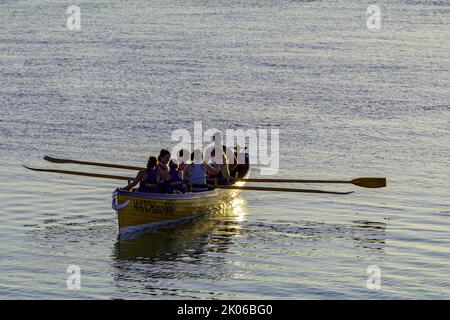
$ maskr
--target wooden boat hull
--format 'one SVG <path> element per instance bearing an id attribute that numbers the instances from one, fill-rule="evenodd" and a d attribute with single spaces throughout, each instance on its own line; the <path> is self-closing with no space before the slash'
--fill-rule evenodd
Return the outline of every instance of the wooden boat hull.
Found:
<path id="1" fill-rule="evenodd" d="M 210 213 L 220 209 L 228 204 L 241 190 L 233 190 L 217 189 L 209 191 L 181 194 L 163 194 L 132 192 L 121 190 L 116 190 L 113 197 L 113 207 L 116 211 L 118 216 L 119 229 L 119 233 L 122 234 L 136 231 L 140 229 L 154 227 L 167 227 L 178 224 L 182 222 L 194 219 L 207 213 Z M 249 168 L 239 177 L 247 177 L 251 174 Z M 246 182 L 237 182 L 235 186 L 243 186 Z"/>

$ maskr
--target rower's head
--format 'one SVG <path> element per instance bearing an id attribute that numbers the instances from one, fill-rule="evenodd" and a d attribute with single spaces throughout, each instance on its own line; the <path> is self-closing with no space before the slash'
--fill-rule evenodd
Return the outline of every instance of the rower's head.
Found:
<path id="1" fill-rule="evenodd" d="M 157 163 L 157 158 L 153 156 L 150 156 L 147 163 L 147 169 L 152 169 L 156 167 L 158 162 Z"/>
<path id="2" fill-rule="evenodd" d="M 213 138 L 211 138 L 215 145 L 218 146 L 216 145 L 221 145 L 223 143 L 223 139 L 222 134 L 220 131 L 218 131 L 211 137 Z"/>
<path id="3" fill-rule="evenodd" d="M 183 149 L 181 149 L 178 153 L 178 159 L 179 163 L 185 163 L 185 165 L 188 161 L 190 156 L 190 154 L 189 150 Z"/>
<path id="4" fill-rule="evenodd" d="M 174 171 L 178 170 L 178 163 L 174 160 L 170 160 L 169 165 L 169 167 L 170 171 Z"/>
<path id="5" fill-rule="evenodd" d="M 160 152 L 158 159 L 159 161 L 160 162 L 166 165 L 169 163 L 171 155 L 169 151 L 165 149 L 162 149 Z"/>
<path id="6" fill-rule="evenodd" d="M 195 164 L 201 164 L 203 161 L 203 153 L 201 149 L 195 149 L 192 154 L 191 160 L 194 161 Z"/>

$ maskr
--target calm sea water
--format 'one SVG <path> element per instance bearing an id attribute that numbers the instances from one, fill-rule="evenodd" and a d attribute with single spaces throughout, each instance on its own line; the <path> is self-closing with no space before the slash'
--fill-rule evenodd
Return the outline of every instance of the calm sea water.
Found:
<path id="1" fill-rule="evenodd" d="M 75 299 L 81 298 L 170 299 L 177 298 L 238 299 L 347 299 L 450 298 L 450 175 L 449 171 L 450 147 L 450 6 L 447 1 L 403 0 L 379 1 L 383 28 L 370 31 L 366 26 L 368 1 L 165 1 L 76 1 L 81 10 L 81 31 L 71 31 L 66 28 L 67 1 L 0 1 L 0 218 L 0 298 Z M 77 159 L 145 165 L 146 157 L 164 147 L 172 147 L 171 132 L 179 127 L 191 130 L 196 120 L 202 120 L 205 128 L 278 128 L 280 132 L 280 177 L 347 179 L 362 176 L 387 176 L 389 185 L 384 189 L 362 189 L 349 185 L 305 186 L 357 191 L 348 196 L 243 192 L 230 209 L 169 230 L 145 234 L 133 240 L 118 240 L 117 218 L 110 206 L 110 195 L 119 182 L 25 171 L 20 165 L 120 173 L 128 172 L 45 163 L 41 158 L 46 155 Z M 81 269 L 81 290 L 66 289 L 67 266 L 78 265 Z M 367 269 L 372 264 L 381 269 L 381 289 L 367 289 Z"/>

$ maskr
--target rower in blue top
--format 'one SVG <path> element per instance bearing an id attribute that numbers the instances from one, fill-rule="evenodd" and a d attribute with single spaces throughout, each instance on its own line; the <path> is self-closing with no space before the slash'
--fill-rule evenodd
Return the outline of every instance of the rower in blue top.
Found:
<path id="1" fill-rule="evenodd" d="M 187 182 L 190 187 L 192 192 L 199 192 L 208 190 L 207 179 L 207 174 L 217 174 L 217 170 L 208 164 L 204 162 L 203 153 L 201 149 L 197 149 L 192 152 L 191 159 L 192 162 L 186 165 L 183 170 L 184 172 L 184 177 L 186 178 Z"/>
<path id="2" fill-rule="evenodd" d="M 167 190 L 166 188 L 167 193 L 185 193 L 187 189 L 186 185 L 183 180 L 183 171 L 179 171 L 178 168 L 178 164 L 173 160 L 171 160 L 169 164 L 169 170 L 170 180 L 167 181 Z"/>
<path id="3" fill-rule="evenodd" d="M 160 182 L 161 178 L 157 168 L 158 163 L 156 157 L 150 156 L 147 164 L 147 168 L 143 170 L 139 171 L 135 179 L 134 179 L 125 187 L 123 189 L 128 191 L 135 187 L 138 183 L 139 185 L 138 192 L 157 193 L 161 192 L 160 187 Z"/>

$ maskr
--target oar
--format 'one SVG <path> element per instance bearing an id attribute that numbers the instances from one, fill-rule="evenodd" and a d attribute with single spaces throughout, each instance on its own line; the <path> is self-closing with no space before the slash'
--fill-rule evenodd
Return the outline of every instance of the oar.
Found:
<path id="1" fill-rule="evenodd" d="M 239 181 L 254 182 L 281 183 L 330 183 L 334 184 L 339 183 L 347 183 L 355 185 L 360 187 L 371 188 L 379 188 L 386 187 L 386 178 L 366 177 L 361 178 L 357 178 L 350 181 L 334 180 L 313 180 L 291 179 L 267 179 L 263 178 L 259 179 L 254 178 L 248 179 L 239 179 Z M 70 163 L 84 165 L 97 166 L 113 168 L 135 170 L 141 170 L 145 168 L 141 167 L 118 164 L 104 163 L 84 161 L 68 159 L 64 159 L 45 156 L 44 160 L 54 163 Z"/>
<path id="2" fill-rule="evenodd" d="M 308 189 L 299 189 L 283 188 L 261 187 L 256 187 L 250 186 L 246 187 L 240 186 L 213 186 L 213 188 L 228 189 L 250 190 L 263 191 L 293 192 L 323 193 L 336 194 L 349 194 L 353 192 L 336 192 L 320 190 Z M 90 173 L 86 172 L 72 171 L 61 170 L 47 169 L 34 168 L 23 165 L 26 169 L 34 171 L 45 172 L 57 173 L 83 176 L 101 178 L 107 179 L 122 180 L 130 181 L 134 178 L 123 176 L 111 175 Z"/>
<path id="3" fill-rule="evenodd" d="M 100 174 L 84 172 L 72 171 L 61 170 L 45 169 L 32 168 L 24 165 L 22 166 L 26 168 L 33 171 L 48 172 L 65 174 L 92 177 L 108 179 L 121 180 L 125 180 L 130 181 L 134 179 L 135 178 L 122 176 L 112 175 Z"/>
<path id="4" fill-rule="evenodd" d="M 266 191 L 285 192 L 289 192 L 310 193 L 315 193 L 336 194 L 343 195 L 352 193 L 355 191 L 343 192 L 338 192 L 322 190 L 309 189 L 305 189 L 283 188 L 264 187 L 244 186 L 226 186 L 216 185 L 218 186 L 213 186 L 213 188 L 226 189 L 250 190 L 255 191 Z"/>
<path id="5" fill-rule="evenodd" d="M 357 178 L 349 181 L 337 180 L 312 180 L 290 179 L 270 179 L 262 178 L 258 179 L 256 178 L 242 179 L 238 179 L 238 181 L 253 182 L 279 183 L 329 183 L 333 184 L 342 183 L 347 183 L 355 185 L 360 187 L 371 188 L 379 188 L 386 187 L 386 178 L 366 177 L 361 178 Z"/>
<path id="6" fill-rule="evenodd" d="M 46 156 L 45 155 L 44 160 L 54 163 L 68 163 L 84 165 L 97 166 L 105 167 L 122 169 L 137 170 L 142 170 L 145 168 L 141 167 L 133 166 L 117 164 L 105 163 L 93 162 L 76 160 L 68 159 L 53 158 L 53 157 Z"/>

